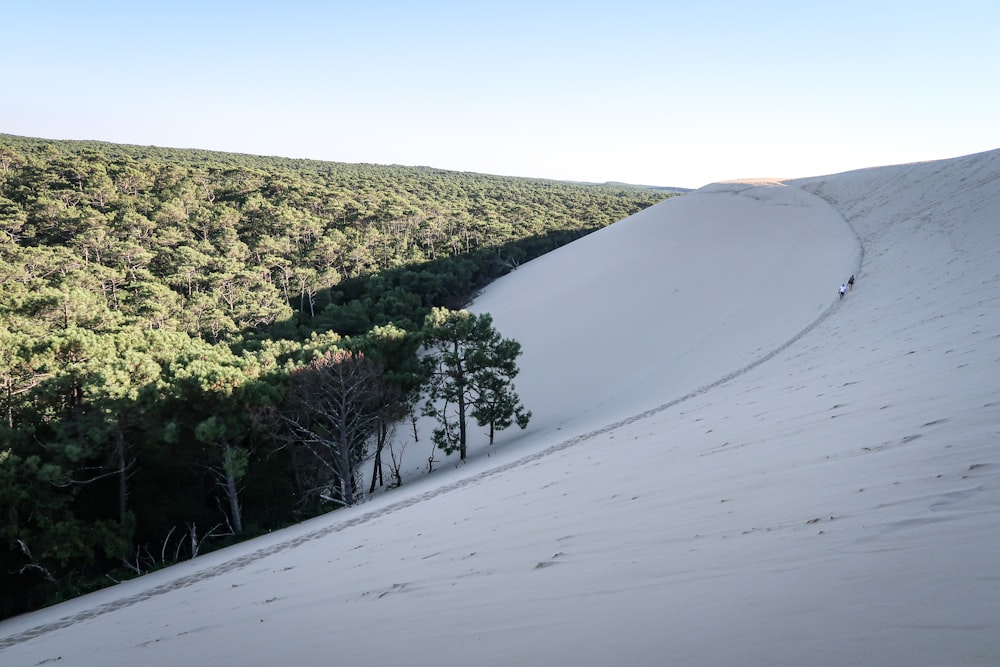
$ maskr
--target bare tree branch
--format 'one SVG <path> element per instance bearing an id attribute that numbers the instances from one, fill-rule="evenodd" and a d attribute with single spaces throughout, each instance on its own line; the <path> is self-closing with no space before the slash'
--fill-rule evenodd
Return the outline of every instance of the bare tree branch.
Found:
<path id="1" fill-rule="evenodd" d="M 47 580 L 53 583 L 57 583 L 57 579 L 53 576 L 49 570 L 36 562 L 34 557 L 26 544 L 21 538 L 15 539 L 23 554 L 31 561 L 18 570 L 18 574 L 23 574 L 27 571 L 31 570 L 38 571 Z"/>

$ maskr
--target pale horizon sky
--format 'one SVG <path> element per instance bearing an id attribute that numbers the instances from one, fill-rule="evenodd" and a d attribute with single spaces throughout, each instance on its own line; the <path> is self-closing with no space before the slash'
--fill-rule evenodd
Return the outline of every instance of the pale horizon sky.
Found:
<path id="1" fill-rule="evenodd" d="M 345 162 L 415 165 L 514 176 L 688 187 L 742 177 L 806 177 L 868 167 L 955 157 L 1000 147 L 1000 87 L 995 84 L 1000 54 L 994 42 L 1000 7 L 993 2 L 960 0 L 948 3 L 847 1 L 828 6 L 797 2 L 511 2 L 486 5 L 452 2 L 179 2 L 158 5 L 118 2 L 75 3 L 43 1 L 6 6 L 4 85 L 0 98 L 0 132 L 14 135 L 215 150 Z"/>

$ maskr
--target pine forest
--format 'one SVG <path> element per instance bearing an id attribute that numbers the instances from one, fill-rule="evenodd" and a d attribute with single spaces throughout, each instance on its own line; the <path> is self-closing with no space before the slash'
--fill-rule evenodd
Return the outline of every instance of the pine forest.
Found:
<path id="1" fill-rule="evenodd" d="M 410 428 L 418 415 L 441 416 L 441 453 L 464 452 L 467 419 L 498 429 L 526 425 L 531 412 L 508 390 L 520 346 L 492 328 L 491 319 L 462 310 L 485 285 L 529 260 L 659 202 L 679 191 L 619 184 L 590 184 L 486 175 L 429 168 L 339 163 L 93 142 L 0 137 L 0 618 L 45 606 L 352 503 L 369 493 L 402 483 L 399 457 L 387 447 L 396 428 Z M 445 417 L 431 399 L 451 395 L 464 412 Z"/>

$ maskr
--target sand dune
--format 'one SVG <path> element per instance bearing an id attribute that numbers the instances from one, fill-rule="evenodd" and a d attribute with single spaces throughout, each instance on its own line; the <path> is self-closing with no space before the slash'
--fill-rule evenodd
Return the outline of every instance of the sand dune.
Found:
<path id="1" fill-rule="evenodd" d="M 584 430 L 630 416 L 721 379 L 760 360 L 832 309 L 838 285 L 857 269 L 860 254 L 855 236 L 838 212 L 822 199 L 793 186 L 731 183 L 710 186 L 647 210 L 522 267 L 490 287 L 473 309 L 490 312 L 502 332 L 522 342 L 524 353 L 517 385 L 521 397 L 535 411 L 535 433 L 556 427 Z"/>
<path id="2" fill-rule="evenodd" d="M 5 665 L 327 664 L 331 662 L 436 665 L 994 665 L 1000 663 L 1000 223 L 1000 150 L 961 158 L 794 180 L 716 184 L 661 204 L 522 267 L 486 290 L 473 309 L 493 313 L 498 328 L 524 345 L 518 391 L 536 418 L 527 432 L 508 433 L 465 465 L 447 467 L 364 504 L 56 607 L 0 623 L 0 661 Z M 853 272 L 859 281 L 842 302 L 835 290 Z"/>

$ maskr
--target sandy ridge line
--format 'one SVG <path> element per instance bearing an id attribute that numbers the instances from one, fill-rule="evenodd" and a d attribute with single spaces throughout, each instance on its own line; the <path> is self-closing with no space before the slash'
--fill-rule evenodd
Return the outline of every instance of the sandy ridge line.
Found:
<path id="1" fill-rule="evenodd" d="M 101 615 L 125 608 L 159 595 L 186 587 L 207 579 L 239 569 L 256 561 L 317 539 L 398 511 L 421 501 L 430 499 L 479 482 L 488 478 L 534 462 L 583 442 L 653 416 L 707 392 L 751 371 L 791 347 L 824 321 L 839 308 L 840 299 L 836 299 L 813 321 L 785 342 L 758 359 L 710 383 L 701 386 L 691 392 L 648 410 L 562 441 L 537 452 L 383 507 L 305 534 L 146 590 L 63 618 L 51 623 L 42 624 L 0 639 L 0 652 L 11 646 Z M 835 210 L 857 240 L 859 255 L 855 273 L 859 273 L 864 257 L 864 246 L 854 227 L 829 200 L 801 188 L 804 192 L 824 200 Z M 787 185 L 762 178 L 761 185 Z M 738 184 L 750 184 L 739 180 Z"/>

